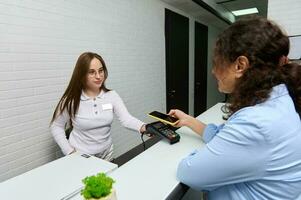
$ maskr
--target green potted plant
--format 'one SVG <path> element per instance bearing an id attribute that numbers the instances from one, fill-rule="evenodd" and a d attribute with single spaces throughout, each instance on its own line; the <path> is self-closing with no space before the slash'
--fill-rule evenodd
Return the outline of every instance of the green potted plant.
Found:
<path id="1" fill-rule="evenodd" d="M 84 187 L 81 191 L 81 195 L 87 200 L 117 200 L 116 195 L 116 193 L 112 186 L 115 181 L 110 177 L 109 177 L 104 173 L 98 173 L 97 175 L 89 176 L 83 179 L 82 182 L 84 183 Z"/>

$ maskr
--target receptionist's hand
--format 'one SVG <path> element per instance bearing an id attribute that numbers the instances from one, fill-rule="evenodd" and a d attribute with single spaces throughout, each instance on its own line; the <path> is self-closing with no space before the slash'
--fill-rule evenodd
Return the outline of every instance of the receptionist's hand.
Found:
<path id="1" fill-rule="evenodd" d="M 143 124 L 140 129 L 140 133 L 144 133 L 146 130 L 146 126 L 147 125 Z"/>
<path id="2" fill-rule="evenodd" d="M 153 134 L 149 132 L 146 128 L 146 124 L 145 124 L 141 127 L 140 132 L 140 133 L 149 136 L 147 137 L 152 137 L 153 135 Z"/>

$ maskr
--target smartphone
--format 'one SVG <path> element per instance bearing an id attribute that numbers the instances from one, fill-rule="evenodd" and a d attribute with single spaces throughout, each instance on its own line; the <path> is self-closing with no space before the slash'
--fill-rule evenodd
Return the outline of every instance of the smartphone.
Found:
<path id="1" fill-rule="evenodd" d="M 154 111 L 148 114 L 148 115 L 153 118 L 160 121 L 174 126 L 179 120 L 179 119 L 173 117 L 163 113 L 156 111 Z"/>

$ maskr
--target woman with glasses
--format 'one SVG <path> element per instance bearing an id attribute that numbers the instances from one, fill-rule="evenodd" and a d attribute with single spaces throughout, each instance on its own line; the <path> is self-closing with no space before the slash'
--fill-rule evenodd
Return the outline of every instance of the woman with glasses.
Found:
<path id="1" fill-rule="evenodd" d="M 287 64 L 287 57 L 289 50 L 289 39 L 276 24 L 266 19 L 256 17 L 237 21 L 224 31 L 218 38 L 215 47 L 213 73 L 217 80 L 219 92 L 231 94 L 227 106 L 229 117 L 223 125 L 205 124 L 179 110 L 171 110 L 169 114 L 179 118 L 178 126 L 188 126 L 203 137 L 203 141 L 207 144 L 202 148 L 194 151 L 179 163 L 177 174 L 179 180 L 185 184 L 199 191 L 209 191 L 208 196 L 211 200 L 271 200 L 295 200 L 301 192 L 301 87 L 301 66 L 297 64 Z"/>
<path id="2" fill-rule="evenodd" d="M 89 154 L 110 161 L 112 160 L 113 148 L 112 140 L 110 132 L 113 119 L 113 113 L 116 114 L 119 120 L 124 127 L 137 131 L 141 133 L 145 131 L 145 124 L 141 121 L 135 118 L 129 113 L 122 100 L 116 91 L 110 90 L 105 86 L 105 82 L 108 76 L 108 72 L 104 61 L 100 55 L 90 52 L 84 52 L 78 59 L 68 86 L 55 109 L 51 122 L 51 131 L 55 140 L 65 155 L 70 154 L 76 151 Z M 65 129 L 67 123 L 71 123 L 72 129 L 69 140 L 66 138 Z"/>

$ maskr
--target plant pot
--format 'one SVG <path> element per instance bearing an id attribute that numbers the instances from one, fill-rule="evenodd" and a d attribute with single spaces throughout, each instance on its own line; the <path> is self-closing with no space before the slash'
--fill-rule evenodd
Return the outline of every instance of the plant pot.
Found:
<path id="1" fill-rule="evenodd" d="M 114 189 L 112 189 L 110 194 L 108 196 L 95 199 L 96 198 L 84 199 L 87 200 L 117 200 L 116 190 Z"/>

